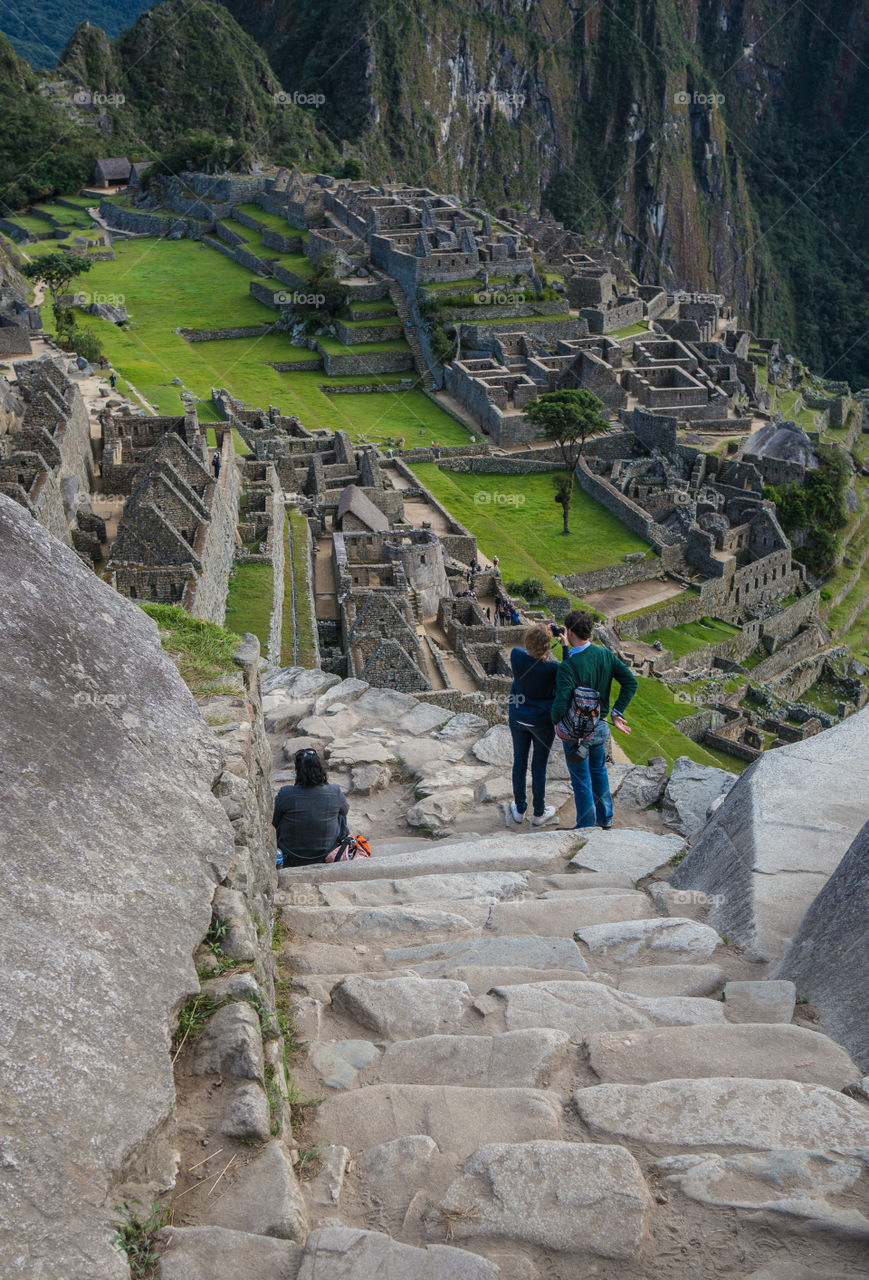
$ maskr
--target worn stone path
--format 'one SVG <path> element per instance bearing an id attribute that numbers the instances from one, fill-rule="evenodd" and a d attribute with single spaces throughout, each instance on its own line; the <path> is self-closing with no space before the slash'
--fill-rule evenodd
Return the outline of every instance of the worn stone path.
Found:
<path id="1" fill-rule="evenodd" d="M 323 672 L 297 668 L 266 674 L 264 707 L 276 787 L 288 779 L 296 744 L 313 742 L 351 798 L 351 828 L 369 834 L 377 855 L 369 861 L 279 871 L 273 936 L 295 1033 L 292 1147 L 269 1139 L 269 1116 L 254 1086 L 275 1043 L 262 1044 L 244 972 L 210 982 L 212 994 L 235 1001 L 214 1013 L 190 1060 L 191 1079 L 209 1082 L 208 1108 L 230 1108 L 221 1134 L 244 1134 L 255 1150 L 248 1163 L 220 1138 L 189 1159 L 194 1170 L 205 1160 L 242 1161 L 213 1196 L 192 1186 L 164 1240 L 157 1280 L 673 1280 L 797 1280 L 792 1259 L 823 1280 L 866 1276 L 869 1115 L 858 1068 L 786 982 L 775 981 L 708 923 L 713 896 L 670 887 L 667 877 L 734 779 L 683 759 L 668 777 L 665 761 L 612 768 L 618 790 L 617 826 L 608 832 L 504 826 L 510 744 L 505 726 Z M 549 785 L 557 802 L 566 784 L 556 756 Z M 189 1122 L 191 1153 L 200 1130 Z M 234 914 L 225 893 L 218 911 Z"/>
<path id="2" fill-rule="evenodd" d="M 792 1248 L 821 1275 L 857 1274 L 869 1235 L 864 1196 L 869 1107 L 840 1091 L 860 1074 L 844 1049 L 819 1031 L 793 1022 L 795 990 L 788 984 L 751 982 L 754 970 L 701 919 L 665 915 L 629 873 L 590 871 L 572 830 L 429 842 L 395 841 L 369 862 L 280 871 L 277 906 L 296 973 L 293 1014 L 307 1048 L 296 1073 L 310 1095 L 323 1098 L 303 1142 L 320 1155 L 315 1176 L 301 1184 L 310 1228 L 383 1232 L 378 1250 L 424 1249 L 426 1280 L 478 1274 L 515 1278 L 749 1276 Z M 648 865 L 671 858 L 678 835 L 596 832 L 589 844 L 635 836 Z M 352 1274 L 345 1259 L 330 1254 L 317 1260 L 317 1280 Z M 461 1247 L 459 1255 L 432 1254 L 432 1245 Z M 353 1278 L 383 1273 L 360 1264 Z"/>

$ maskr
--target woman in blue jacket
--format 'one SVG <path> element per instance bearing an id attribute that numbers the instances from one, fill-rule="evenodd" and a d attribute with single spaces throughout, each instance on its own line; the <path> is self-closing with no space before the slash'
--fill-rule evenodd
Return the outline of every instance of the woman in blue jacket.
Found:
<path id="1" fill-rule="evenodd" d="M 555 818 L 556 808 L 545 805 L 545 788 L 547 763 L 554 736 L 551 708 L 559 664 L 555 661 L 551 646 L 553 634 L 560 636 L 560 629 L 553 628 L 552 632 L 542 624 L 535 624 L 524 635 L 525 648 L 515 647 L 511 652 L 510 660 L 513 679 L 509 700 L 508 722 L 513 742 L 513 761 L 512 776 L 513 800 L 508 811 L 507 823 L 522 824 L 527 810 L 526 781 L 529 752 L 531 756 L 532 797 L 533 811 L 531 826 L 542 826 Z"/>

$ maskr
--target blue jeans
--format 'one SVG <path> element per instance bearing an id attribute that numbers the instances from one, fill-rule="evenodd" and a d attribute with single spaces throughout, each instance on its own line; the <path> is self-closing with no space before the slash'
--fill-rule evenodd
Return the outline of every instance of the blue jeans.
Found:
<path id="1" fill-rule="evenodd" d="M 601 720 L 588 744 L 589 749 L 587 759 L 578 763 L 566 761 L 574 793 L 577 815 L 576 828 L 591 828 L 597 823 L 606 824 L 612 821 L 613 805 L 606 768 L 605 747 L 610 730 L 605 721 Z M 563 746 L 566 754 L 573 744 L 565 742 Z"/>
<path id="2" fill-rule="evenodd" d="M 510 719 L 509 724 L 513 745 L 512 787 L 516 807 L 522 814 L 527 810 L 526 779 L 529 754 L 533 746 L 531 765 L 533 811 L 535 816 L 542 816 L 545 806 L 545 787 L 547 762 L 554 735 L 554 726 L 550 720 L 532 721 L 523 721 Z"/>

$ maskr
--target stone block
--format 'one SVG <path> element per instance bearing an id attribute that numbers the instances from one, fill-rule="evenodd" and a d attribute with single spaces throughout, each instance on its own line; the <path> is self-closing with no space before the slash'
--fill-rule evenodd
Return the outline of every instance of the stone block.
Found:
<path id="1" fill-rule="evenodd" d="M 678 918 L 659 918 L 580 927 L 576 934 L 598 960 L 622 964 L 639 959 L 669 963 L 684 961 L 693 962 L 708 959 L 721 941 L 714 929 L 695 921 Z"/>
<path id="2" fill-rule="evenodd" d="M 162 1250 L 154 1280 L 294 1280 L 301 1260 L 301 1247 L 291 1242 L 213 1226 L 209 1227 L 163 1227 L 157 1235 Z"/>
<path id="3" fill-rule="evenodd" d="M 825 1087 L 786 1080 L 711 1078 L 698 1080 L 680 1079 L 644 1085 L 601 1085 L 575 1092 L 574 1099 L 581 1116 L 595 1138 L 637 1142 L 651 1149 L 679 1147 L 699 1149 L 714 1147 L 753 1151 L 798 1148 L 858 1157 L 869 1141 L 869 1115 L 863 1105 Z"/>
<path id="4" fill-rule="evenodd" d="M 470 992 L 464 984 L 447 980 L 433 980 L 409 977 L 382 978 L 349 976 L 337 983 L 332 992 L 332 1005 L 378 1035 L 394 1039 L 415 1037 L 457 1030 L 470 999 Z"/>
<path id="5" fill-rule="evenodd" d="M 765 980 L 761 981 L 729 981 L 724 988 L 725 1014 L 730 1022 L 737 1023 L 790 1023 L 793 1017 L 796 998 L 796 989 L 793 983 L 788 981 Z"/>
<path id="6" fill-rule="evenodd" d="M 583 846 L 570 862 L 572 867 L 602 872 L 623 872 L 634 881 L 641 880 L 685 850 L 685 838 L 678 835 L 659 835 L 643 830 L 619 828 L 608 831 L 593 828 Z"/>
<path id="7" fill-rule="evenodd" d="M 211 1074 L 263 1082 L 264 1067 L 262 1037 L 259 1019 L 253 1008 L 247 1003 L 235 1002 L 220 1007 L 210 1017 L 194 1043 L 191 1067 L 194 1073 L 200 1075 Z"/>
<path id="8" fill-rule="evenodd" d="M 490 1262 L 474 1254 L 444 1245 L 432 1245 L 424 1249 L 400 1243 L 381 1233 L 344 1227 L 331 1227 L 312 1232 L 306 1243 L 298 1280 L 499 1280 L 498 1269 Z"/>
<path id="9" fill-rule="evenodd" d="M 560 1253 L 589 1253 L 613 1259 L 630 1259 L 636 1254 L 643 1236 L 651 1200 L 641 1170 L 632 1155 L 622 1147 L 562 1142 L 537 1141 L 519 1144 L 488 1144 L 478 1149 L 465 1161 L 463 1174 L 452 1183 L 439 1207 L 454 1239 L 505 1238 Z"/>
<path id="10" fill-rule="evenodd" d="M 307 1222 L 304 1203 L 291 1161 L 283 1142 L 275 1138 L 235 1170 L 228 1171 L 224 1180 L 228 1183 L 227 1189 L 210 1205 L 206 1202 L 201 1215 L 204 1223 L 254 1234 L 301 1242 L 307 1236 Z"/>

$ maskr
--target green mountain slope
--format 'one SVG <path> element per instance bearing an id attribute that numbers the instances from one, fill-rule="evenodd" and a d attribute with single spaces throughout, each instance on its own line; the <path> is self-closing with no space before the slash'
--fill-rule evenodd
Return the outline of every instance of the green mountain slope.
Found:
<path id="1" fill-rule="evenodd" d="M 567 0 L 328 0 L 225 0 L 226 5 L 265 50 L 287 90 L 323 94 L 322 119 L 336 135 L 350 140 L 374 175 L 383 174 L 484 196 L 490 203 L 545 203 L 570 225 L 594 233 L 622 250 L 641 277 L 724 291 L 759 331 L 776 331 L 818 369 L 861 386 L 869 381 L 866 253 L 868 149 L 858 142 L 868 125 L 869 0 L 826 0 L 789 7 L 767 0 L 750 7 L 741 0 L 628 0 L 578 7 Z"/>
<path id="2" fill-rule="evenodd" d="M 116 36 L 133 22 L 148 5 L 148 0 L 15 0 L 15 5 L 0 5 L 0 28 L 19 55 L 35 68 L 53 68 L 68 40 L 79 25 L 86 22 L 99 26 L 111 37 Z"/>

